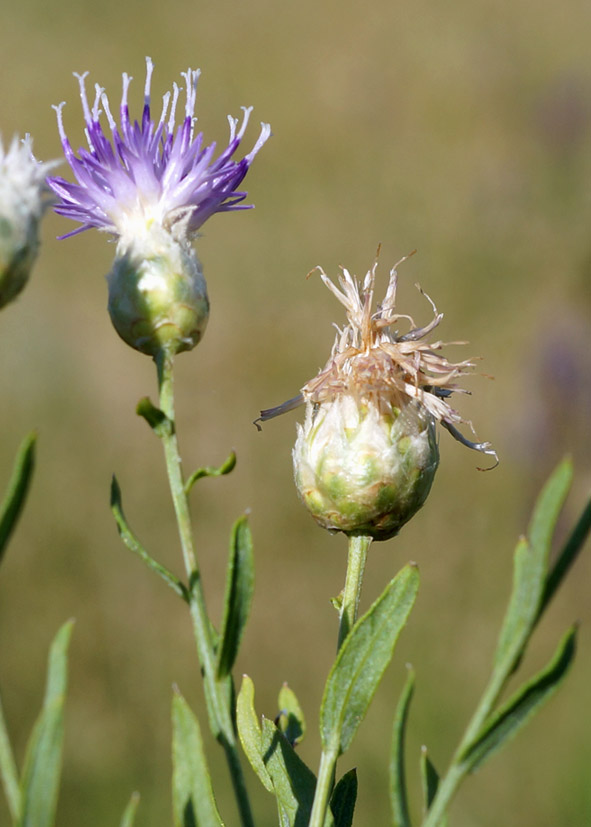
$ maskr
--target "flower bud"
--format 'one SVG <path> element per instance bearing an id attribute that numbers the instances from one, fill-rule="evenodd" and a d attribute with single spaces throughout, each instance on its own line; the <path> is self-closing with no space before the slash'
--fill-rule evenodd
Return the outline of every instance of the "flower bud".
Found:
<path id="1" fill-rule="evenodd" d="M 209 316 L 209 304 L 206 285 L 198 258 L 189 244 L 179 241 L 158 225 L 154 224 L 148 232 L 135 237 L 132 244 L 119 250 L 112 269 L 107 278 L 109 290 L 108 309 L 114 327 L 124 341 L 139 352 L 154 356 L 162 349 L 171 355 L 194 348 L 203 336 Z"/>
<path id="2" fill-rule="evenodd" d="M 383 540 L 393 537 L 424 503 L 432 484 L 439 458 L 433 417 L 415 401 L 410 401 L 402 410 L 394 407 L 382 412 L 374 401 L 361 402 L 352 395 L 344 394 L 318 405 L 308 404 L 304 427 L 298 425 L 298 435 L 293 454 L 296 486 L 303 501 L 317 522 L 326 529 L 366 535 Z"/>
<path id="3" fill-rule="evenodd" d="M 45 176 L 52 164 L 44 164 L 36 161 L 31 152 L 31 141 L 29 137 L 20 142 L 15 137 L 6 153 L 0 139 L 0 308 L 15 299 L 25 286 L 38 251 L 39 243 L 38 233 L 40 219 L 44 208 Z"/>

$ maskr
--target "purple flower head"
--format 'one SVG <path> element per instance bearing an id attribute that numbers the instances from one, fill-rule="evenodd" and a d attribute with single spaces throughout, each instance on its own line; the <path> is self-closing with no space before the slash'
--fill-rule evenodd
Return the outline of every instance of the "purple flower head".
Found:
<path id="1" fill-rule="evenodd" d="M 190 238 L 210 216 L 217 212 L 251 208 L 242 203 L 248 193 L 238 189 L 258 151 L 270 136 L 270 125 L 261 123 L 261 132 L 253 149 L 239 161 L 231 159 L 242 141 L 252 108 L 243 108 L 242 123 L 229 116 L 230 138 L 227 147 L 214 159 L 215 143 L 204 147 L 202 132 L 194 136 L 196 89 L 200 71 L 188 69 L 183 75 L 186 85 L 186 99 L 184 117 L 179 125 L 175 124 L 176 109 L 181 88 L 174 82 L 172 92 L 165 93 L 159 122 L 151 120 L 150 91 L 153 66 L 151 59 L 146 57 L 147 66 L 142 119 L 132 123 L 129 116 L 128 93 L 132 78 L 124 73 L 119 126 L 112 115 L 105 90 L 97 84 L 92 109 L 89 104 L 85 86 L 86 74 L 78 75 L 88 149 L 80 148 L 77 156 L 65 133 L 62 115 L 63 103 L 55 107 L 62 148 L 78 183 L 71 183 L 60 177 L 49 177 L 46 182 L 61 200 L 53 207 L 57 213 L 79 222 L 81 226 L 61 238 L 65 238 L 93 227 L 111 232 L 127 241 L 156 223 L 180 240 Z M 106 134 L 100 122 L 103 110 L 111 135 Z"/>

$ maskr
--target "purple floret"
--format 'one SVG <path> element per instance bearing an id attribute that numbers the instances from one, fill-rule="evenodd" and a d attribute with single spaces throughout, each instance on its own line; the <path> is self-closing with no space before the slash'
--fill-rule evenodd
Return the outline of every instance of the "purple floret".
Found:
<path id="1" fill-rule="evenodd" d="M 65 156 L 77 180 L 74 184 L 60 177 L 49 177 L 46 182 L 61 200 L 53 207 L 57 213 L 79 222 L 81 226 L 61 237 L 68 237 L 94 227 L 122 236 L 129 224 L 142 217 L 147 221 L 156 220 L 167 229 L 184 237 L 191 237 L 213 213 L 251 208 L 243 203 L 247 193 L 238 189 L 256 155 L 271 134 L 269 124 L 261 124 L 261 133 L 252 151 L 239 161 L 231 160 L 243 138 L 252 108 L 243 108 L 244 116 L 237 132 L 238 120 L 229 116 L 230 138 L 227 147 L 214 159 L 215 143 L 203 147 L 203 133 L 193 134 L 197 82 L 200 74 L 199 70 L 182 73 L 186 83 L 186 100 L 184 117 L 179 126 L 175 125 L 175 112 L 181 88 L 174 82 L 172 92 L 164 94 L 162 112 L 157 124 L 151 119 L 150 92 L 153 65 L 151 59 L 146 58 L 147 66 L 142 123 L 129 121 L 128 92 L 132 78 L 124 73 L 119 127 L 112 116 L 104 89 L 97 85 L 93 107 L 89 106 L 85 85 L 86 74 L 78 75 L 88 149 L 80 148 L 77 156 L 65 133 L 62 115 L 63 102 L 56 108 L 59 132 Z M 106 135 L 100 122 L 101 105 L 112 135 Z"/>

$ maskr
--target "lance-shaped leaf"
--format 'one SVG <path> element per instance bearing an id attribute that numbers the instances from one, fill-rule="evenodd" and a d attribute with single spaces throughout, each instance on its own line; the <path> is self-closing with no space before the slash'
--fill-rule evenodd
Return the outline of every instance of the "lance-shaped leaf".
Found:
<path id="1" fill-rule="evenodd" d="M 6 494 L 0 508 L 0 561 L 2 558 L 8 541 L 15 527 L 24 505 L 30 484 L 34 468 L 35 454 L 36 434 L 31 432 L 22 442 L 19 448 Z"/>
<path id="2" fill-rule="evenodd" d="M 356 768 L 353 768 L 342 776 L 335 788 L 330 799 L 330 807 L 334 821 L 335 827 L 352 827 L 358 787 Z"/>
<path id="3" fill-rule="evenodd" d="M 574 658 L 576 645 L 576 626 L 572 626 L 562 640 L 549 665 L 521 687 L 502 707 L 497 710 L 485 724 L 475 740 L 460 758 L 471 772 L 479 766 L 518 732 L 539 709 L 554 693 L 564 678 Z"/>
<path id="4" fill-rule="evenodd" d="M 439 784 L 439 775 L 428 755 L 426 747 L 422 747 L 420 763 L 421 771 L 421 783 L 423 795 L 423 813 L 427 813 L 436 795 Z"/>
<path id="5" fill-rule="evenodd" d="M 264 763 L 272 782 L 280 813 L 288 817 L 290 827 L 308 827 L 316 785 L 316 776 L 305 764 L 272 721 L 263 717 L 261 743 Z M 325 820 L 325 827 L 334 827 L 332 815 L 328 814 Z"/>
<path id="6" fill-rule="evenodd" d="M 394 721 L 389 773 L 390 783 L 389 787 L 391 808 L 393 817 L 393 827 L 410 827 L 410 818 L 409 814 L 405 767 L 405 747 L 406 729 L 410 705 L 414 690 L 414 670 L 409 667 L 408 675 L 399 701 L 396 710 Z"/>
<path id="7" fill-rule="evenodd" d="M 254 707 L 254 683 L 248 675 L 244 675 L 238 696 L 236 707 L 237 729 L 241 744 L 251 766 L 267 790 L 273 793 L 273 783 L 264 763 L 262 745 L 262 731 Z"/>
<path id="8" fill-rule="evenodd" d="M 296 746 L 303 739 L 306 729 L 306 725 L 302 709 L 296 696 L 292 689 L 285 682 L 278 695 L 279 712 L 275 722 L 292 746 Z"/>
<path id="9" fill-rule="evenodd" d="M 140 793 L 134 792 L 131 797 L 129 802 L 124 812 L 120 823 L 120 827 L 133 827 L 135 821 L 135 817 L 140 799 Z"/>
<path id="10" fill-rule="evenodd" d="M 133 552 L 138 555 L 147 566 L 166 582 L 169 587 L 185 601 L 189 601 L 187 590 L 183 583 L 173 574 L 150 556 L 134 534 L 128 524 L 123 511 L 120 487 L 115 476 L 113 474 L 111 485 L 110 505 L 117 527 L 120 536 L 124 544 Z"/>
<path id="11" fill-rule="evenodd" d="M 67 653 L 74 621 L 68 621 L 59 630 L 50 648 L 46 688 L 42 709 L 28 742 L 21 781 L 21 816 L 17 827 L 53 827 L 57 802 L 61 767 L 64 726 L 63 717 L 67 684 Z"/>
<path id="12" fill-rule="evenodd" d="M 408 617 L 416 596 L 419 580 L 418 570 L 415 564 L 409 564 L 393 579 L 367 613 L 358 620 L 343 643 L 326 682 L 320 714 L 320 730 L 324 751 L 341 754 L 348 748 L 361 721 L 365 715 L 381 678 L 391 659 L 397 639 Z"/>
<path id="13" fill-rule="evenodd" d="M 0 775 L 13 823 L 17 823 L 20 817 L 21 803 L 20 787 L 17 767 L 11 745 L 1 703 L 0 704 Z"/>
<path id="14" fill-rule="evenodd" d="M 546 580 L 543 597 L 539 614 L 541 615 L 575 561 L 591 531 L 591 500 L 585 507 L 577 523 L 563 548 L 557 557 Z"/>
<path id="15" fill-rule="evenodd" d="M 254 589 L 254 564 L 252 538 L 246 515 L 234 524 L 231 537 L 224 606 L 224 614 L 219 646 L 217 652 L 217 674 L 219 680 L 229 674 L 234 664 L 243 632 L 248 618 Z"/>
<path id="16" fill-rule="evenodd" d="M 495 656 L 495 667 L 507 675 L 517 665 L 527 642 L 539 617 L 548 575 L 548 560 L 553 530 L 572 481 L 572 464 L 566 459 L 556 469 L 543 489 L 536 504 L 526 537 L 520 540 L 515 551 L 513 590 L 501 632 Z"/>
<path id="17" fill-rule="evenodd" d="M 233 450 L 226 460 L 218 467 L 207 466 L 199 468 L 191 475 L 185 484 L 185 492 L 188 494 L 196 482 L 200 479 L 207 477 L 216 477 L 229 474 L 234 468 L 236 464 L 236 455 Z"/>
<path id="18" fill-rule="evenodd" d="M 172 708 L 173 742 L 173 810 L 175 827 L 218 827 L 223 824 L 216 806 L 202 741 L 198 720 L 181 694 L 175 691 Z"/>

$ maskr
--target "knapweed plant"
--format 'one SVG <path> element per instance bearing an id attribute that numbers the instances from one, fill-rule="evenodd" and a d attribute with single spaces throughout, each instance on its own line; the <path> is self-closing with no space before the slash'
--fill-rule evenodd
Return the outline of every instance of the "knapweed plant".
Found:
<path id="1" fill-rule="evenodd" d="M 249 208 L 240 185 L 271 132 L 265 123 L 251 151 L 236 161 L 252 110 L 245 109 L 241 123 L 231 117 L 229 144 L 219 153 L 193 130 L 198 72 L 190 69 L 164 98 L 158 121 L 152 118 L 150 93 L 153 65 L 148 58 L 142 116 L 133 121 L 128 104 L 131 77 L 125 75 L 118 119 L 112 112 L 104 89 L 97 85 L 92 102 L 86 95 L 86 74 L 78 76 L 87 146 L 74 151 L 65 133 L 61 105 L 56 108 L 60 141 L 75 181 L 53 176 L 46 181 L 56 197 L 55 212 L 79 224 L 62 238 L 96 227 L 116 238 L 116 256 L 108 278 L 108 310 L 116 332 L 130 347 L 154 359 L 159 396 L 158 404 L 142 398 L 136 409 L 162 443 L 185 573 L 180 578 L 152 556 L 126 520 L 118 481 L 113 477 L 110 504 L 121 539 L 188 607 L 204 686 L 205 708 L 194 713 L 177 689 L 172 702 L 172 806 L 174 827 L 214 827 L 237 822 L 246 827 L 262 824 L 250 806 L 249 787 L 257 778 L 276 801 L 279 827 L 350 827 L 355 815 L 357 771 L 338 776 L 338 760 L 350 746 L 389 663 L 419 591 L 417 564 L 409 562 L 388 584 L 363 616 L 357 617 L 363 575 L 372 541 L 389 541 L 425 505 L 439 462 L 438 423 L 462 444 L 490 457 L 490 469 L 499 462 L 491 445 L 464 436 L 470 425 L 452 405 L 451 396 L 462 392 L 475 361 L 450 362 L 442 352 L 447 346 L 433 335 L 443 316 L 425 293 L 434 315 L 422 327 L 396 308 L 397 264 L 391 271 L 383 302 L 374 305 L 377 259 L 361 283 L 344 268 L 337 287 L 319 267 L 321 279 L 346 309 L 346 317 L 325 367 L 290 401 L 261 413 L 260 422 L 305 404 L 305 422 L 299 426 L 293 454 L 296 491 L 320 527 L 347 536 L 348 560 L 343 593 L 333 601 L 339 615 L 336 658 L 329 667 L 319 717 L 322 750 L 317 769 L 306 765 L 296 749 L 305 732 L 304 716 L 295 693 L 284 684 L 271 718 L 255 713 L 253 681 L 245 675 L 237 693 L 232 674 L 254 593 L 253 543 L 246 516 L 238 518 L 231 530 L 223 615 L 219 624 L 208 613 L 188 499 L 200 478 L 227 475 L 236 464 L 233 452 L 219 468 L 204 467 L 184 473 L 176 432 L 173 375 L 174 357 L 197 346 L 205 332 L 210 309 L 205 279 L 193 245 L 200 227 L 215 213 Z M 445 825 L 451 800 L 464 778 L 513 736 L 558 687 L 574 657 L 576 628 L 568 629 L 547 667 L 527 680 L 506 699 L 503 690 L 520 665 L 531 635 L 591 529 L 591 502 L 550 565 L 553 532 L 573 474 L 567 460 L 557 468 L 538 499 L 527 533 L 516 545 L 512 592 L 494 656 L 490 680 L 446 769 L 439 773 L 424 750 L 419 759 L 423 796 L 422 814 L 412 812 L 406 785 L 404 746 L 414 681 L 412 669 L 393 714 L 390 768 L 391 824 L 400 827 Z M 0 713 L 0 770 L 14 827 L 52 827 L 60 773 L 67 657 L 71 622 L 59 631 L 51 652 L 46 697 L 20 774 Z M 37 247 L 36 236 L 46 169 L 32 158 L 28 142 L 0 157 L 0 197 L 14 181 L 29 197 L 34 180 L 38 197 L 0 203 L 2 240 L 14 238 L 13 251 L 4 255 L 0 277 L 0 304 L 5 304 L 23 288 Z M 34 437 L 24 441 L 0 515 L 0 554 L 22 510 L 32 471 Z M 205 719 L 225 755 L 232 786 L 210 776 L 201 731 Z M 134 794 L 122 817 L 122 827 L 134 825 L 139 798 Z M 236 810 L 227 802 L 232 789 Z"/>

